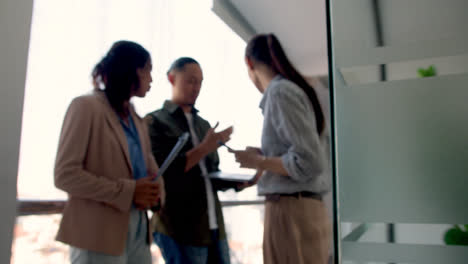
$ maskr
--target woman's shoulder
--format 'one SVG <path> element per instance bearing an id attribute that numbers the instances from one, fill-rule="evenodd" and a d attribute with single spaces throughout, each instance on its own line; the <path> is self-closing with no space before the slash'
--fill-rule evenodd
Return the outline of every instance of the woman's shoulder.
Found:
<path id="1" fill-rule="evenodd" d="M 276 77 L 272 82 L 272 84 L 270 88 L 269 86 L 270 92 L 269 90 L 270 95 L 274 97 L 278 97 L 296 99 L 304 98 L 306 95 L 304 92 L 298 85 L 291 81 L 285 78 L 281 77 Z"/>
<path id="2" fill-rule="evenodd" d="M 94 91 L 95 92 L 91 92 L 75 97 L 72 101 L 72 103 L 84 105 L 91 105 L 100 103 L 102 100 L 102 98 L 101 97 L 105 95 L 101 94 L 103 95 L 99 94 L 102 92 L 98 92 Z"/>
<path id="3" fill-rule="evenodd" d="M 70 110 L 75 111 L 82 113 L 87 112 L 93 112 L 98 109 L 106 103 L 103 99 L 105 99 L 104 95 L 99 94 L 99 92 L 92 92 L 82 95 L 78 96 L 72 99 L 72 100 L 69 107 Z"/>

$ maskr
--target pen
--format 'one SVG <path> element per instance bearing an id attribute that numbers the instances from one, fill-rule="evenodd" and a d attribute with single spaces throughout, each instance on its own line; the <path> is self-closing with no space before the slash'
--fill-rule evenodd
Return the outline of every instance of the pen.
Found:
<path id="1" fill-rule="evenodd" d="M 216 142 L 221 146 L 222 146 L 226 147 L 229 151 L 234 152 L 235 152 L 235 150 L 226 145 L 224 142 L 220 141 Z"/>

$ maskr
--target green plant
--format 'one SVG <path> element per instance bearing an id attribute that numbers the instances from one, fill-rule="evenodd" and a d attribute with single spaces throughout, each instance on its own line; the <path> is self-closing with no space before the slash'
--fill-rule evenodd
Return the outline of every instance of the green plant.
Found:
<path id="1" fill-rule="evenodd" d="M 436 69 L 434 65 L 432 65 L 427 68 L 428 69 L 423 68 L 419 68 L 418 71 L 419 76 L 423 78 L 428 77 L 436 76 L 437 74 L 437 73 Z"/>
<path id="2" fill-rule="evenodd" d="M 468 225 L 460 226 L 462 225 L 454 225 L 453 228 L 449 229 L 445 234 L 444 236 L 444 240 L 447 245 L 468 245 Z"/>

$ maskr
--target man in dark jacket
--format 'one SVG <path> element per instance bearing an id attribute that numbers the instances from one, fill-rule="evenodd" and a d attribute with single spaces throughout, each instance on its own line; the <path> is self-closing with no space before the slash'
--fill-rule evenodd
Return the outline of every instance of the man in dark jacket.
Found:
<path id="1" fill-rule="evenodd" d="M 219 159 L 216 149 L 220 146 L 219 142 L 228 142 L 233 131 L 232 126 L 220 132 L 215 132 L 216 126 L 212 128 L 208 122 L 198 115 L 198 111 L 194 106 L 200 91 L 203 76 L 199 63 L 193 59 L 184 57 L 179 59 L 174 62 L 168 72 L 168 79 L 173 87 L 172 99 L 165 102 L 163 108 L 147 115 L 146 120 L 148 122 L 153 152 L 158 164 L 162 164 L 177 141 L 179 136 L 186 132 L 190 132 L 190 139 L 168 169 L 163 176 L 165 181 L 166 195 L 165 205 L 159 213 L 155 213 L 152 220 L 152 225 L 155 231 L 154 236 L 155 242 L 160 248 L 167 263 L 230 263 L 229 256 L 229 248 L 227 242 L 222 211 L 217 194 L 217 190 L 225 190 L 231 187 L 237 187 L 231 183 L 223 181 L 209 179 L 208 174 L 218 171 Z"/>

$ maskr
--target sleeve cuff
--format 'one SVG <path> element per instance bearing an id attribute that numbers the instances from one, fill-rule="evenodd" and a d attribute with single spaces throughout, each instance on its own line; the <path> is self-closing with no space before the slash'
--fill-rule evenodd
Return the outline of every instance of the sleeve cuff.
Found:
<path id="1" fill-rule="evenodd" d="M 282 156 L 281 157 L 282 162 L 284 167 L 288 173 L 288 176 L 292 179 L 299 182 L 303 182 L 307 177 L 307 175 L 301 175 L 296 166 L 297 166 L 294 155 L 291 153 L 287 153 Z"/>
<path id="2" fill-rule="evenodd" d="M 282 162 L 284 167 L 288 173 L 289 177 L 294 178 L 295 178 L 292 172 L 294 171 L 291 168 L 291 162 L 292 164 L 291 158 L 288 152 L 282 156 L 281 157 Z"/>
<path id="3" fill-rule="evenodd" d="M 122 181 L 122 192 L 119 199 L 117 203 L 117 208 L 123 212 L 127 212 L 130 211 L 133 202 L 133 198 L 134 192 L 135 191 L 136 181 L 131 179 L 125 179 L 123 180 Z"/>

